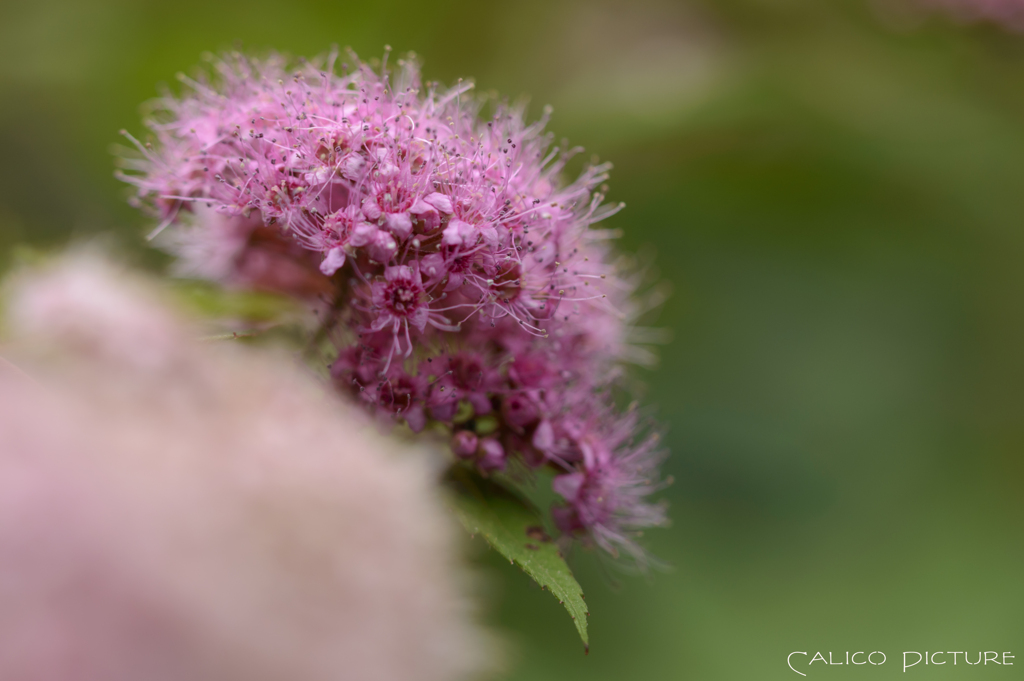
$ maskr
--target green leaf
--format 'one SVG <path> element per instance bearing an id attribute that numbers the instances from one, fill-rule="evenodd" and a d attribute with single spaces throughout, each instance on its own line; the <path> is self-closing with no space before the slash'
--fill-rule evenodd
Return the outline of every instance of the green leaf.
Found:
<path id="1" fill-rule="evenodd" d="M 450 470 L 447 479 L 452 509 L 469 533 L 482 535 L 493 548 L 520 567 L 543 588 L 549 590 L 568 611 L 585 646 L 589 650 L 587 627 L 587 610 L 582 590 L 555 544 L 543 529 L 543 522 L 538 510 L 517 494 L 493 481 L 485 479 L 459 465 Z"/>
<path id="2" fill-rule="evenodd" d="M 176 282 L 172 290 L 183 304 L 192 311 L 204 317 L 217 318 L 232 318 L 254 323 L 279 322 L 296 316 L 298 307 L 294 301 L 282 295 L 250 291 L 234 291 L 225 289 L 209 283 L 195 280 L 182 280 Z"/>

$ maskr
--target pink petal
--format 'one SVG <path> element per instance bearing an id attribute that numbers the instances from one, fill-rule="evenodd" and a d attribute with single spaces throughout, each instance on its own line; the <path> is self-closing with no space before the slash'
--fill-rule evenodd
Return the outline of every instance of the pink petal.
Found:
<path id="1" fill-rule="evenodd" d="M 386 226 L 395 236 L 401 239 L 405 239 L 411 234 L 412 228 L 412 222 L 409 213 L 388 213 L 386 216 Z"/>
<path id="2" fill-rule="evenodd" d="M 436 192 L 430 194 L 423 198 L 423 201 L 437 209 L 440 213 L 449 214 L 453 214 L 453 207 L 450 199 L 446 195 Z"/>
<path id="3" fill-rule="evenodd" d="M 437 227 L 440 223 L 440 216 L 436 208 L 428 204 L 423 199 L 417 199 L 410 209 L 410 213 L 418 219 L 424 222 L 427 229 L 431 230 Z"/>
<path id="4" fill-rule="evenodd" d="M 344 265 L 346 258 L 346 254 L 343 248 L 339 246 L 331 249 L 327 252 L 326 256 L 320 266 L 320 271 L 327 276 L 331 276 Z"/>
<path id="5" fill-rule="evenodd" d="M 576 473 L 566 474 L 558 476 L 552 481 L 552 489 L 566 500 L 571 501 L 575 499 L 584 481 L 584 474 L 577 472 Z"/>
<path id="6" fill-rule="evenodd" d="M 361 207 L 364 215 L 370 220 L 377 220 L 382 213 L 381 209 L 373 197 L 367 197 L 362 203 Z"/>

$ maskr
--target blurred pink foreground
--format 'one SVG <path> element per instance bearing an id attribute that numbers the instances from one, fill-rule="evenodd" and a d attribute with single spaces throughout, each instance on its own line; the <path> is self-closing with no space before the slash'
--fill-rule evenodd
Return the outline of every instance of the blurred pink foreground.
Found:
<path id="1" fill-rule="evenodd" d="M 113 272 L 99 261 L 84 256 L 15 282 L 7 305 L 12 342 L 3 351 L 12 362 L 0 361 L 0 679 L 7 681 L 173 681 L 289 679 L 431 680 L 467 678 L 479 672 L 486 651 L 484 636 L 472 624 L 450 528 L 419 457 L 403 457 L 396 443 L 380 438 L 288 360 L 233 345 L 195 342 L 197 334 L 157 302 L 146 281 Z"/>

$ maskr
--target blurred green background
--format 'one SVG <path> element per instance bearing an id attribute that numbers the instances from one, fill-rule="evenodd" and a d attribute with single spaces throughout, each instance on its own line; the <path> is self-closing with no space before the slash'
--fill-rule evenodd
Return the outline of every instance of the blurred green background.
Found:
<path id="1" fill-rule="evenodd" d="M 429 79 L 475 78 L 479 87 L 554 105 L 553 131 L 615 163 L 609 198 L 629 204 L 614 220 L 628 249 L 648 248 L 675 291 L 656 322 L 674 333 L 644 397 L 668 428 L 673 528 L 649 532 L 649 546 L 673 568 L 647 577 L 620 576 L 589 553 L 571 557 L 591 607 L 591 653 L 585 657 L 572 626 L 558 604 L 510 566 L 482 552 L 489 616 L 510 638 L 509 679 L 546 680 L 796 679 L 784 661 L 790 651 L 885 651 L 889 662 L 879 667 L 813 666 L 809 677 L 884 679 L 900 675 L 904 650 L 1013 651 L 1018 667 L 915 666 L 905 678 L 1023 678 L 1024 656 L 1024 495 L 1024 38 L 991 26 L 960 26 L 944 18 L 908 11 L 901 0 L 539 1 L 513 3 L 389 0 L 361 3 L 296 1 L 3 0 L 0 21 L 0 257 L 7 263 L 17 242 L 49 247 L 98 233 L 111 234 L 138 263 L 160 268 L 164 260 L 144 245 L 145 220 L 123 202 L 128 191 L 113 178 L 110 148 L 122 126 L 140 133 L 139 105 L 208 50 L 274 48 L 311 56 L 338 42 L 367 57 L 382 55 L 384 43 L 422 55 Z"/>

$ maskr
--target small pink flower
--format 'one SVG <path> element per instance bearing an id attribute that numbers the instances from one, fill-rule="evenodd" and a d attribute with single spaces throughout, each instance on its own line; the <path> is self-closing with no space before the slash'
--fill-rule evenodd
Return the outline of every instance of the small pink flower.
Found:
<path id="1" fill-rule="evenodd" d="M 424 291 L 419 271 L 406 266 L 395 266 L 385 269 L 385 280 L 373 284 L 372 289 L 373 302 L 378 311 L 377 319 L 371 329 L 377 331 L 392 325 L 398 325 L 402 323 L 410 323 L 421 333 L 425 328 L 430 314 L 424 299 Z"/>
<path id="2" fill-rule="evenodd" d="M 471 458 L 476 453 L 478 445 L 478 439 L 476 435 L 470 431 L 466 430 L 460 430 L 453 435 L 452 446 L 453 453 L 460 458 Z"/>
<path id="3" fill-rule="evenodd" d="M 499 441 L 494 438 L 486 438 L 481 440 L 478 449 L 478 465 L 480 469 L 486 472 L 490 472 L 504 469 L 506 465 L 506 458 L 504 449 Z"/>

